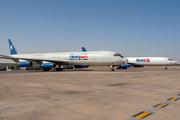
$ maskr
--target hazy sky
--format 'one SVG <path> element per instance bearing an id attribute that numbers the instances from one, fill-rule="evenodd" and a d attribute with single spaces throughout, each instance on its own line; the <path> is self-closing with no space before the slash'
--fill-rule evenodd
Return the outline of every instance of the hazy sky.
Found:
<path id="1" fill-rule="evenodd" d="M 81 51 L 81 47 L 84 46 L 88 51 L 101 50 L 105 50 L 117 52 L 127 57 L 134 56 L 144 57 L 148 56 L 157 57 L 155 56 L 174 58 L 180 62 L 180 4 L 180 0 L 105 0 L 0 0 L 0 54 L 9 55 L 8 39 L 11 39 L 19 53 L 33 53 L 75 51 Z M 0 62 L 8 62 L 4 60 L 0 60 Z"/>

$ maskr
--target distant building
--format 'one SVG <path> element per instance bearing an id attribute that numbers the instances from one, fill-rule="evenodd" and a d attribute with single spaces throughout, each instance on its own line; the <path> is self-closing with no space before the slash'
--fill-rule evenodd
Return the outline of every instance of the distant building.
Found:
<path id="1" fill-rule="evenodd" d="M 16 63 L 0 63 L 0 70 L 4 70 L 9 69 L 15 70 L 19 69 L 18 64 Z"/>

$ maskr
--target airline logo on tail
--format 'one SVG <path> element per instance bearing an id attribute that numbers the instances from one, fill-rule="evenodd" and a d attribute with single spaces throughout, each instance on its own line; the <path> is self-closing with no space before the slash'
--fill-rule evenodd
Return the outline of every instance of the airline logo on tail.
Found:
<path id="1" fill-rule="evenodd" d="M 136 59 L 136 62 L 150 62 L 150 59 Z"/>
<path id="2" fill-rule="evenodd" d="M 10 50 L 12 50 L 12 44 L 10 47 Z"/>
<path id="3" fill-rule="evenodd" d="M 70 54 L 70 60 L 88 60 L 88 54 L 86 53 L 81 53 L 83 54 L 79 55 Z"/>

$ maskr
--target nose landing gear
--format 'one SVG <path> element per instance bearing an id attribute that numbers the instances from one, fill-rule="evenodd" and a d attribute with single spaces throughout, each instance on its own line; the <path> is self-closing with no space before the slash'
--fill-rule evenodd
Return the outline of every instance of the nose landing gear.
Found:
<path id="1" fill-rule="evenodd" d="M 109 70 L 113 72 L 114 70 L 113 66 L 114 68 L 114 66 L 111 65 L 110 67 L 111 69 Z"/>

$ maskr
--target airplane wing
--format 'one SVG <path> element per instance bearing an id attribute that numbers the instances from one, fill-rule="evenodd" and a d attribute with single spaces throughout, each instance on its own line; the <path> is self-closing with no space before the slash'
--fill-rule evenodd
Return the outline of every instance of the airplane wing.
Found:
<path id="1" fill-rule="evenodd" d="M 135 64 L 132 62 L 127 62 L 127 64 Z"/>
<path id="2" fill-rule="evenodd" d="M 0 55 L 1 60 L 2 59 L 7 59 L 16 60 L 23 59 L 21 60 L 26 60 L 39 63 L 40 62 L 44 61 L 51 62 L 61 65 L 62 64 L 69 63 L 65 60 L 55 60 L 41 59 L 27 58 L 16 58 L 9 56 L 4 55 Z"/>
<path id="3" fill-rule="evenodd" d="M 35 59 L 29 58 L 23 59 L 25 58 L 18 58 L 21 59 L 26 60 L 39 63 L 40 62 L 45 61 L 55 63 L 59 65 L 67 63 L 69 63 L 65 60 L 55 60 L 41 59 Z"/>
<path id="4" fill-rule="evenodd" d="M 14 59 L 14 60 L 18 58 L 14 58 L 9 56 L 4 55 L 0 55 L 0 58 L 3 59 Z"/>

